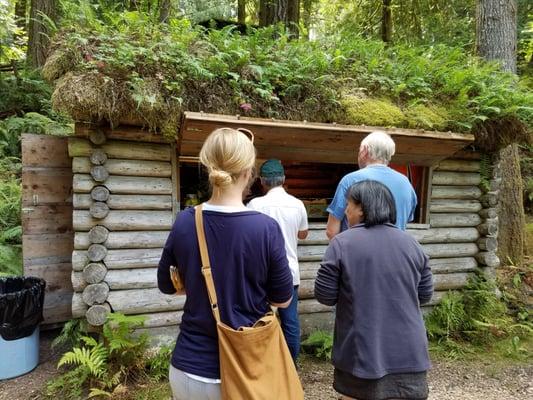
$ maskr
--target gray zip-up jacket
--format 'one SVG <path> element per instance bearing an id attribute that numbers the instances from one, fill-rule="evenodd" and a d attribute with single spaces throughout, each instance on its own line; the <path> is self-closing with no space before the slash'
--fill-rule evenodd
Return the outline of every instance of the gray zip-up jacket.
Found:
<path id="1" fill-rule="evenodd" d="M 315 296 L 321 304 L 336 305 L 336 314 L 332 363 L 338 369 L 363 379 L 377 379 L 389 374 L 427 371 L 430 366 L 427 337 L 420 306 L 431 299 L 433 291 L 432 276 L 427 257 L 418 243 L 413 237 L 390 224 L 380 225 L 366 228 L 362 223 L 335 236 L 328 246 L 315 283 Z"/>

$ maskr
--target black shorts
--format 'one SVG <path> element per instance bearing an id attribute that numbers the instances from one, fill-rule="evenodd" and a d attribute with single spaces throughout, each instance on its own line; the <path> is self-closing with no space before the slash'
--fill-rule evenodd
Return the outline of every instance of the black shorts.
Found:
<path id="1" fill-rule="evenodd" d="M 427 399 L 429 391 L 427 383 L 427 372 L 390 374 L 378 379 L 362 379 L 335 368 L 333 388 L 340 394 L 360 400 L 375 400 L 398 399 L 423 400 Z"/>

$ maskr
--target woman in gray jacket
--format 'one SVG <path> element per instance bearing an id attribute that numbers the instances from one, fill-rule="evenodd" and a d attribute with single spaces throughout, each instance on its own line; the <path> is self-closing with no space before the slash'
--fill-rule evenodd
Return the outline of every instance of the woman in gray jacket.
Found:
<path id="1" fill-rule="evenodd" d="M 373 400 L 396 399 L 426 399 L 428 395 L 426 372 L 430 367 L 427 338 L 420 306 L 430 300 L 433 292 L 432 276 L 427 257 L 421 247 L 413 237 L 395 227 L 396 213 L 392 193 L 382 184 L 375 181 L 363 181 L 352 186 L 349 191 L 346 215 L 351 228 L 334 237 L 327 249 L 315 283 L 315 296 L 321 304 L 336 306 L 336 314 L 332 362 L 335 368 L 333 387 L 346 398 Z"/>

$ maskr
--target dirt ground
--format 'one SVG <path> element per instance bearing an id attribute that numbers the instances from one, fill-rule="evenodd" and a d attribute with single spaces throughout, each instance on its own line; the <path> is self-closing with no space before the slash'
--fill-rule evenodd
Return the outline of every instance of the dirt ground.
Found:
<path id="1" fill-rule="evenodd" d="M 533 398 L 533 364 L 506 362 L 487 362 L 442 361 L 433 361 L 433 369 L 429 372 L 430 394 L 429 400 L 524 400 Z M 58 332 L 42 332 L 40 364 L 34 371 L 24 376 L 6 381 L 0 381 L 0 400 L 41 400 L 41 392 L 46 382 L 58 374 L 56 367 L 61 351 L 53 351 L 50 347 L 51 340 Z M 306 394 L 305 400 L 321 400 L 338 399 L 338 395 L 334 391 L 332 387 L 332 380 L 333 370 L 330 364 L 307 356 L 302 357 L 300 374 Z"/>

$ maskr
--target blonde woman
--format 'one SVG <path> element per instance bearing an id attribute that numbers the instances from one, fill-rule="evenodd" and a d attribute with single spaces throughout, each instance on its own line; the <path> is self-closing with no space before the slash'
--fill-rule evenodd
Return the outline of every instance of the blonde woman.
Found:
<path id="1" fill-rule="evenodd" d="M 221 320 L 234 328 L 251 325 L 268 311 L 269 304 L 283 308 L 289 306 L 292 295 L 292 277 L 286 256 L 283 236 L 278 224 L 270 217 L 245 207 L 242 201 L 243 192 L 247 189 L 255 162 L 255 151 L 252 132 L 221 128 L 212 132 L 206 140 L 200 152 L 200 161 L 207 169 L 212 190 L 212 196 L 202 207 L 212 273 L 217 293 Z M 176 293 L 170 278 L 169 269 L 171 265 L 177 266 L 184 283 L 187 296 L 179 334 L 172 356 L 169 377 L 174 399 L 179 400 L 192 399 L 197 400 L 220 399 L 220 376 L 217 331 L 201 269 L 201 263 L 194 219 L 194 208 L 188 208 L 178 215 L 166 243 L 158 268 L 158 286 L 163 293 L 170 294 Z"/>

